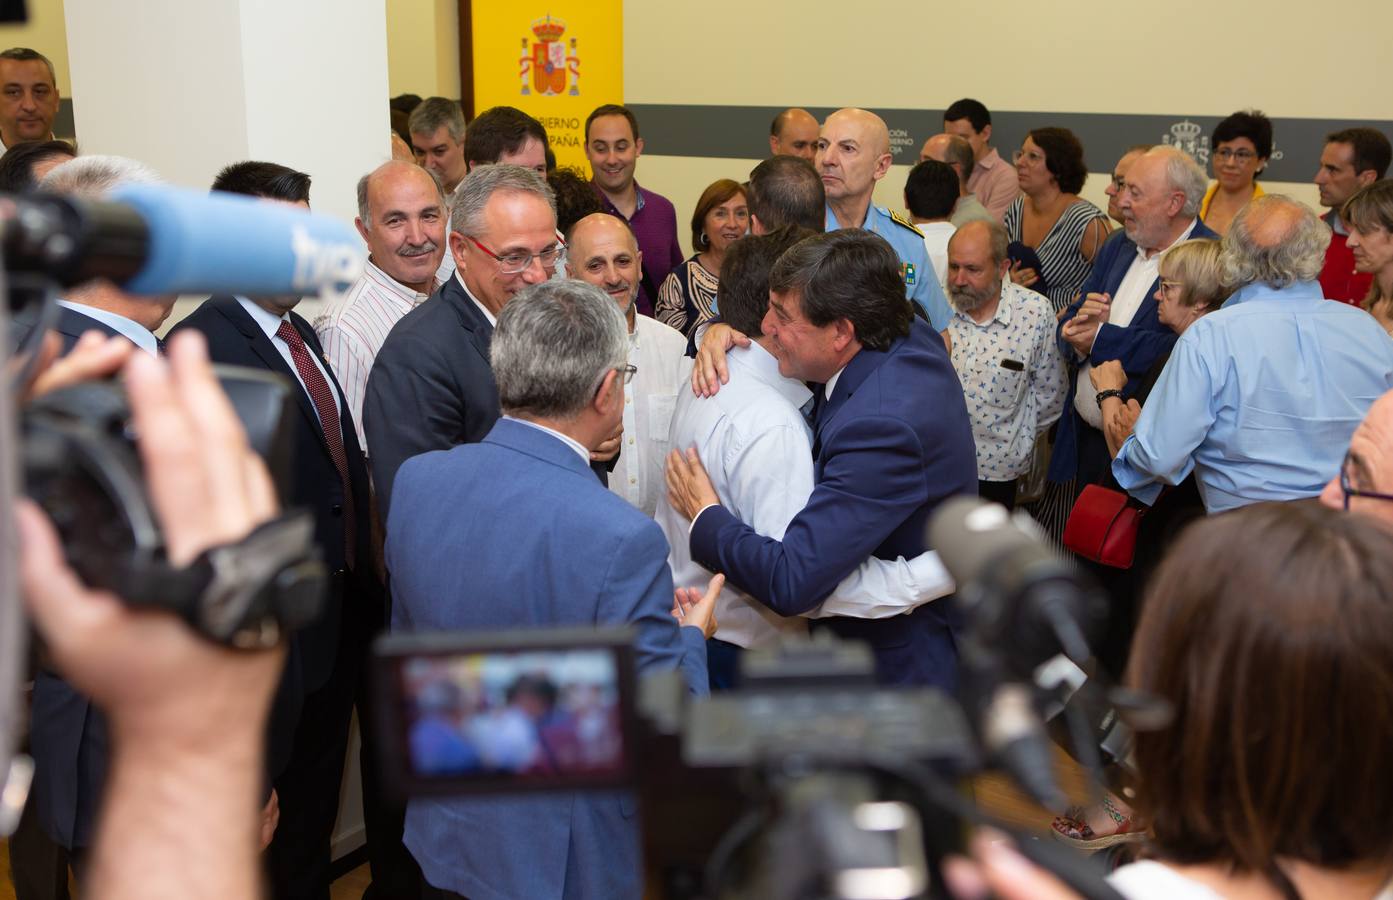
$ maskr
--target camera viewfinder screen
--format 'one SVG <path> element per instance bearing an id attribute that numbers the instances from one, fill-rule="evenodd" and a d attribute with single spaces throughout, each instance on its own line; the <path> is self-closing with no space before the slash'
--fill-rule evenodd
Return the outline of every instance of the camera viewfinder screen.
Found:
<path id="1" fill-rule="evenodd" d="M 613 650 L 589 648 L 419 655 L 402 659 L 398 671 L 402 691 L 406 766 L 415 782 L 479 779 L 577 784 L 621 781 L 629 770 L 624 738 L 619 665 Z"/>

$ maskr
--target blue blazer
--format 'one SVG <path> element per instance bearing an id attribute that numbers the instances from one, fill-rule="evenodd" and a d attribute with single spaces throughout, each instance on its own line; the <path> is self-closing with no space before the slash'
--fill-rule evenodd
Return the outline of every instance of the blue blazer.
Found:
<path id="1" fill-rule="evenodd" d="M 1060 420 L 1048 475 L 1049 481 L 1066 482 L 1080 474 L 1080 454 L 1079 437 L 1082 429 L 1089 428 L 1072 405 L 1080 369 L 1073 347 L 1062 338 L 1063 324 L 1074 318 L 1089 293 L 1115 294 L 1136 256 L 1137 245 L 1120 229 L 1107 239 L 1095 259 L 1092 271 L 1080 290 L 1080 295 L 1066 310 L 1057 327 L 1056 338 L 1059 349 L 1069 368 L 1069 386 L 1065 410 Z M 1101 325 L 1088 361 L 1095 366 L 1111 360 L 1119 360 L 1129 377 L 1124 393 L 1132 394 L 1155 361 L 1171 351 L 1179 335 L 1158 320 L 1158 304 L 1154 296 L 1159 287 L 1159 277 L 1148 289 L 1129 326 Z M 1218 235 L 1198 219 L 1189 239 L 1217 239 Z M 1100 473 L 1085 471 L 1083 475 L 1091 481 Z M 1105 469 L 1108 461 L 1105 456 L 1100 462 Z"/>
<path id="2" fill-rule="evenodd" d="M 483 630 L 527 627 L 628 625 L 637 629 L 636 659 L 640 671 L 680 668 L 693 694 L 707 692 L 705 645 L 698 628 L 678 628 L 670 615 L 673 593 L 666 540 L 656 523 L 604 488 L 578 453 L 557 438 L 521 422 L 501 418 L 482 441 L 408 459 L 398 471 L 387 526 L 386 558 L 391 578 L 393 631 Z M 643 890 L 635 803 L 627 792 L 579 792 L 472 798 L 412 798 L 406 811 L 406 843 L 432 885 L 479 900 L 553 897 L 638 898 Z"/>
<path id="3" fill-rule="evenodd" d="M 927 550 L 926 525 L 937 504 L 952 496 L 977 493 L 975 447 L 962 390 L 940 335 L 916 317 L 908 335 L 883 352 L 862 349 L 841 372 L 831 396 L 817 412 L 814 447 L 816 487 L 805 508 L 790 523 L 781 542 L 762 536 L 719 506 L 700 513 L 689 537 L 693 559 L 712 571 L 724 572 L 733 583 L 782 615 L 796 615 L 812 609 L 867 558 L 913 557 Z M 956 612 L 952 598 L 940 598 L 908 614 L 880 620 L 837 618 L 818 621 L 842 636 L 869 642 L 876 657 L 877 676 L 883 683 L 936 685 L 952 691 L 956 684 Z"/>

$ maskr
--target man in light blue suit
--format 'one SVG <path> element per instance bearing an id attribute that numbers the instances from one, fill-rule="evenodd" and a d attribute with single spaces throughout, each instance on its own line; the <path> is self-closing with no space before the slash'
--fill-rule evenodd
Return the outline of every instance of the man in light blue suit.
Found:
<path id="1" fill-rule="evenodd" d="M 591 284 L 549 280 L 520 292 L 500 314 L 489 352 L 504 415 L 481 442 L 413 457 L 397 473 L 387 527 L 386 558 L 393 588 L 393 631 L 477 630 L 528 627 L 629 625 L 635 629 L 638 670 L 680 669 L 693 694 L 705 694 L 708 681 L 704 640 L 716 629 L 712 609 L 722 581 L 717 577 L 702 599 L 683 595 L 676 622 L 667 544 L 658 525 L 599 484 L 590 468 L 589 452 L 615 431 L 624 405 L 623 383 L 631 376 L 626 323 L 613 301 Z M 406 842 L 438 896 L 493 900 L 520 898 L 638 898 L 642 890 L 635 800 L 625 792 L 575 792 L 477 798 L 414 798 L 407 805 Z"/>

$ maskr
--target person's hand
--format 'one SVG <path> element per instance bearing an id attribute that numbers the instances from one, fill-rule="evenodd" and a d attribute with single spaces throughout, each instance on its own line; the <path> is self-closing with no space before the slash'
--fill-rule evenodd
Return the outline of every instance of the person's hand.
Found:
<path id="1" fill-rule="evenodd" d="M 620 451 L 623 432 L 623 427 L 621 422 L 612 434 L 593 449 L 590 453 L 591 461 L 607 462 L 613 459 Z"/>
<path id="2" fill-rule="evenodd" d="M 675 511 L 690 521 L 704 508 L 711 505 L 719 505 L 720 500 L 694 447 L 684 452 L 676 448 L 669 453 L 666 465 L 666 478 L 669 499 Z"/>
<path id="3" fill-rule="evenodd" d="M 39 357 L 30 380 L 20 392 L 21 400 L 30 400 L 51 392 L 83 382 L 112 376 L 121 369 L 137 347 L 129 340 L 120 336 L 109 336 L 97 331 L 88 331 L 82 335 L 69 353 L 60 358 L 61 340 L 55 331 L 46 333 L 38 351 Z"/>
<path id="4" fill-rule="evenodd" d="M 1119 448 L 1133 432 L 1137 421 L 1141 413 L 1141 405 L 1134 399 L 1119 405 L 1111 419 L 1104 423 L 1109 435 L 1115 438 Z"/>
<path id="5" fill-rule="evenodd" d="M 728 381 L 729 375 L 726 360 L 727 351 L 735 346 L 748 347 L 751 342 L 747 336 L 724 323 L 717 322 L 708 325 L 697 352 L 692 372 L 692 385 L 694 394 L 701 397 L 714 396 L 719 390 L 720 385 Z"/>
<path id="6" fill-rule="evenodd" d="M 16 510 L 21 540 L 20 579 L 27 605 L 63 674 L 110 715 L 116 740 L 176 759 L 191 751 L 217 752 L 240 728 L 259 759 L 263 725 L 283 661 L 284 647 L 263 651 L 234 650 L 205 641 L 172 613 L 129 607 L 112 594 L 87 588 L 68 565 L 53 525 L 34 503 L 22 500 Z M 209 546 L 234 542 L 277 513 L 276 497 L 267 471 L 248 445 L 238 419 L 212 371 L 201 336 L 183 334 L 171 343 L 168 363 L 143 353 L 133 353 L 123 370 L 151 500 L 165 536 L 171 564 L 184 565 Z"/>
<path id="7" fill-rule="evenodd" d="M 1090 293 L 1083 300 L 1074 318 L 1079 321 L 1095 321 L 1100 323 L 1107 321 L 1108 315 L 1110 311 L 1111 299 L 1110 295 L 1106 293 Z"/>
<path id="8" fill-rule="evenodd" d="M 280 816 L 277 793 L 273 787 L 269 799 L 260 814 L 259 849 L 264 851 L 268 847 L 272 840 L 279 823 Z"/>
<path id="9" fill-rule="evenodd" d="M 724 575 L 716 574 L 711 579 L 704 594 L 698 588 L 677 588 L 674 592 L 674 605 L 671 612 L 680 626 L 690 626 L 700 628 L 705 638 L 711 638 L 717 630 L 715 611 L 716 600 L 724 584 Z"/>
<path id="10" fill-rule="evenodd" d="M 1086 319 L 1082 320 L 1077 316 L 1061 325 L 1061 336 L 1074 350 L 1081 357 L 1086 359 L 1090 355 L 1093 343 L 1098 331 L 1100 323 Z"/>
<path id="11" fill-rule="evenodd" d="M 985 900 L 990 897 L 1006 900 L 1083 900 L 1079 895 L 1052 874 L 1030 862 L 1012 847 L 1004 835 L 990 830 L 979 830 L 971 842 L 972 859 L 952 855 L 943 862 L 943 877 L 952 895 L 960 900 Z"/>
<path id="12" fill-rule="evenodd" d="M 952 353 L 952 340 L 950 332 L 946 329 L 940 333 L 946 349 L 951 358 Z"/>
<path id="13" fill-rule="evenodd" d="M 1127 376 L 1120 360 L 1110 360 L 1091 368 L 1089 374 L 1090 380 L 1097 392 L 1108 390 L 1122 390 L 1127 382 Z"/>
<path id="14" fill-rule="evenodd" d="M 1039 279 L 1038 273 L 1031 267 L 1022 266 L 1024 265 L 1018 260 L 1012 262 L 1010 272 L 1012 283 L 1028 288 L 1035 284 Z"/>

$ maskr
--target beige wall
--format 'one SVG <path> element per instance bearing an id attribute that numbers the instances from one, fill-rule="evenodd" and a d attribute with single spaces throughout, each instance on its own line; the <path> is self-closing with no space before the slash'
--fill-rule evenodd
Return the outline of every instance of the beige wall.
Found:
<path id="1" fill-rule="evenodd" d="M 1386 36 L 1393 27 L 1393 5 L 1384 0 L 1350 0 L 1339 7 L 1339 21 L 1365 23 L 1360 29 L 1341 32 L 1337 61 L 1325 41 L 1327 32 L 1313 6 L 1237 0 L 1220 5 L 1201 0 L 1175 0 L 1163 5 L 1107 0 L 1075 0 L 1043 5 L 1036 0 L 996 0 L 991 5 L 910 3 L 905 0 L 862 0 L 852 8 L 827 4 L 828 15 L 811 14 L 805 1 L 704 0 L 698 4 L 625 0 L 625 102 L 652 104 L 859 106 L 893 108 L 941 108 L 961 96 L 974 96 L 996 109 L 1109 113 L 1219 115 L 1254 105 L 1277 117 L 1393 119 L 1393 93 L 1386 89 Z M 672 199 L 685 223 L 701 190 L 718 176 L 742 180 L 756 161 L 649 156 L 639 164 L 640 181 Z M 899 207 L 907 167 L 897 166 L 879 185 L 875 202 Z M 1318 195 L 1312 185 L 1264 182 L 1265 190 L 1290 193 L 1315 207 Z M 1105 177 L 1094 175 L 1082 194 L 1102 206 Z M 984 56 L 982 41 L 956 39 L 958 35 L 982 36 L 992 51 Z M 1176 32 L 1174 41 L 1159 37 L 1166 29 Z M 1113 160 L 1089 160 L 1095 166 L 1110 166 Z"/>
<path id="2" fill-rule="evenodd" d="M 33 49 L 47 56 L 54 64 L 60 96 L 67 98 L 71 96 L 71 82 L 69 72 L 64 11 L 62 0 L 28 0 L 29 23 L 22 25 L 10 25 L 0 26 L 0 49 L 19 46 Z"/>

